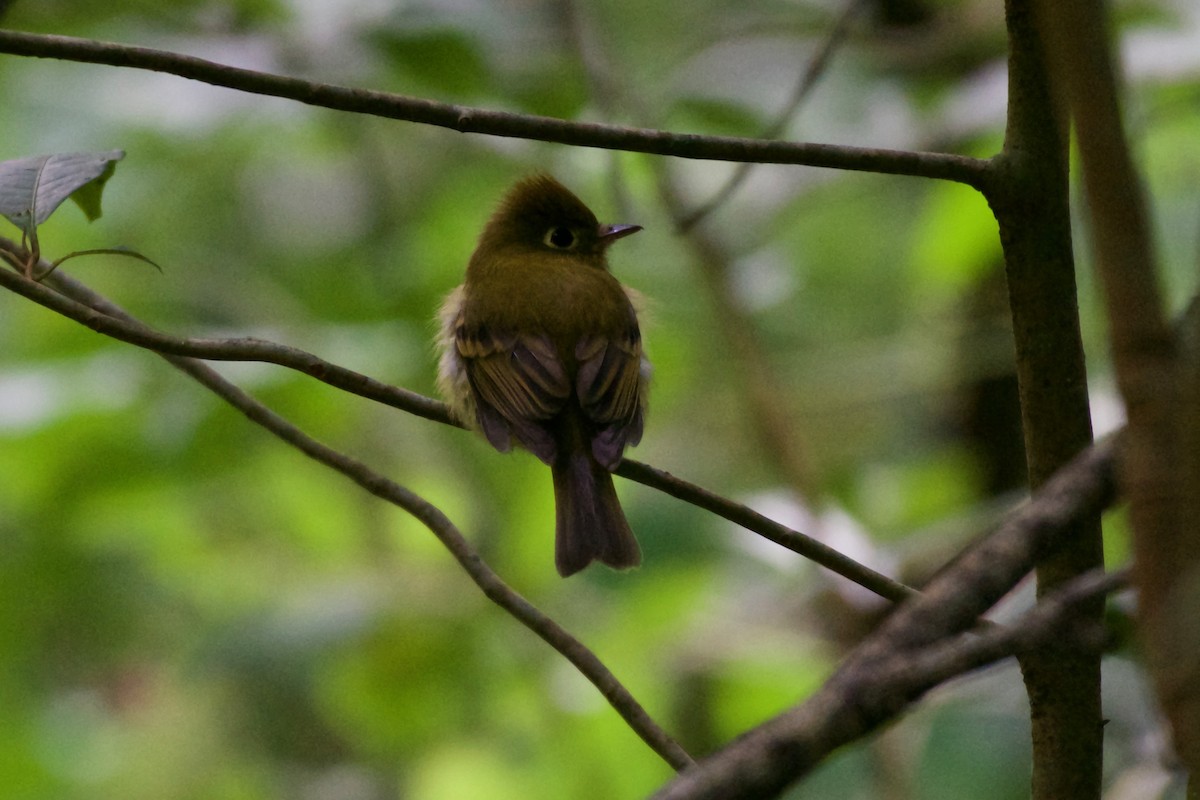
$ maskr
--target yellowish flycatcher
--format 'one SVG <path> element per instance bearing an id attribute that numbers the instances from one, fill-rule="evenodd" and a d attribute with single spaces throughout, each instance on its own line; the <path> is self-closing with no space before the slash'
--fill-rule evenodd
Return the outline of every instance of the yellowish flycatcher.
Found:
<path id="1" fill-rule="evenodd" d="M 479 429 L 495 449 L 506 453 L 515 442 L 551 467 L 556 505 L 556 568 L 566 578 L 596 560 L 618 569 L 640 564 L 640 550 L 618 501 L 610 473 L 619 464 L 625 447 L 636 445 L 642 437 L 648 374 L 633 296 L 609 272 L 605 254 L 612 243 L 642 229 L 636 225 L 604 225 L 574 194 L 548 175 L 536 175 L 514 184 L 486 225 L 468 265 L 465 282 L 450 294 L 441 311 L 439 386 L 458 418 Z"/>

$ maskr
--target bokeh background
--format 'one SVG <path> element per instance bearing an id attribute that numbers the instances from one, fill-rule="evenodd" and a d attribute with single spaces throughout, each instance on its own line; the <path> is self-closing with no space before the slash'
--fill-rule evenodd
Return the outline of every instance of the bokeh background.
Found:
<path id="1" fill-rule="evenodd" d="M 415 391 L 434 393 L 433 317 L 442 297 L 459 282 L 476 235 L 507 185 L 536 169 L 555 173 L 608 221 L 639 222 L 647 229 L 613 250 L 614 273 L 651 299 L 645 338 L 656 367 L 647 436 L 633 456 L 741 501 L 906 581 L 920 582 L 1020 496 L 1023 468 L 997 228 L 980 196 L 956 184 L 793 167 L 762 167 L 690 233 L 679 233 L 661 189 L 669 183 L 686 209 L 703 205 L 729 178 L 733 167 L 500 139 L 326 111 L 151 73 L 0 56 L 0 158 L 124 148 L 96 224 L 67 204 L 41 230 L 47 255 L 126 244 L 164 267 L 99 256 L 64 267 L 148 323 L 179 336 L 265 336 Z M 152 354 L 110 341 L 11 295 L 0 306 L 0 796 L 17 799 L 159 800 L 620 798 L 646 796 L 672 774 L 563 659 L 488 602 L 424 527 L 265 434 Z M 363 460 L 442 507 L 510 583 L 586 642 L 682 744 L 701 755 L 805 697 L 884 610 L 880 601 L 743 530 L 637 484 L 617 482 L 646 563 L 628 575 L 594 569 L 565 582 L 553 570 L 550 477 L 533 457 L 495 454 L 483 441 L 263 364 L 220 364 L 217 369 L 316 437 Z M 846 11 L 845 2 L 607 0 L 572 4 L 531 0 L 267 0 L 100 3 L 14 0 L 0 18 L 5 27 L 149 45 L 245 67 L 495 109 L 747 137 L 769 130 Z M 782 128 L 793 139 L 991 156 L 1002 143 L 1005 96 L 1003 9 L 999 0 L 876 0 L 861 3 L 814 89 Z M 793 795 L 828 798 L 1020 798 L 1028 795 L 1028 718 L 1019 673 L 1009 664 L 951 683 L 882 735 L 842 751 Z M 1126 113 L 1136 157 L 1145 171 L 1171 309 L 1195 292 L 1200 241 L 1200 8 L 1188 0 L 1114 3 L 1128 85 Z M 1125 649 L 1105 659 L 1107 797 L 1181 797 L 1146 683 Z M 1077 238 L 1080 292 L 1097 430 L 1120 425 L 1083 236 Z M 1128 557 L 1119 511 L 1105 520 L 1108 563 Z"/>

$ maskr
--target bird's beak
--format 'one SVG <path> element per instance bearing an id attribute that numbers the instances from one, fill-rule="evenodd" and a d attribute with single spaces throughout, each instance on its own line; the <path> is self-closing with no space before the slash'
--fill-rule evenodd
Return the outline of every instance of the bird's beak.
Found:
<path id="1" fill-rule="evenodd" d="M 642 226 L 630 224 L 617 224 L 615 225 L 601 225 L 599 229 L 599 237 L 602 245 L 606 247 L 619 239 L 635 233 L 642 230 Z"/>

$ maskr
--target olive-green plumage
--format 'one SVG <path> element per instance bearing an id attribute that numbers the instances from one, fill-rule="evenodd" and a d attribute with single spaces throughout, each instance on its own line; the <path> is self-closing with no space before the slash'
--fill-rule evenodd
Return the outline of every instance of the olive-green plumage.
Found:
<path id="1" fill-rule="evenodd" d="M 605 251 L 615 240 L 641 229 L 630 225 L 603 225 L 575 195 L 549 176 L 538 175 L 516 183 L 487 224 L 468 265 L 465 282 L 450 294 L 441 312 L 439 385 L 459 417 L 478 428 L 495 448 L 505 452 L 518 443 L 551 467 L 556 501 L 556 567 L 565 578 L 597 560 L 618 569 L 640 564 L 640 551 L 619 504 L 610 474 L 620 461 L 624 447 L 638 444 L 642 434 L 649 366 L 643 355 L 637 316 L 631 296 L 608 271 Z"/>

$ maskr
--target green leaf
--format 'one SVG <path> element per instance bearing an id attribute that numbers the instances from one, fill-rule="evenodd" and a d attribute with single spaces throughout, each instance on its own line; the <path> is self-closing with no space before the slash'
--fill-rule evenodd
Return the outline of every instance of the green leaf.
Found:
<path id="1" fill-rule="evenodd" d="M 123 151 L 116 150 L 100 153 L 53 154 L 0 162 L 0 213 L 29 236 L 69 197 L 73 198 L 91 222 L 101 215 L 100 199 L 104 184 L 114 171 L 116 162 L 125 156 Z"/>

